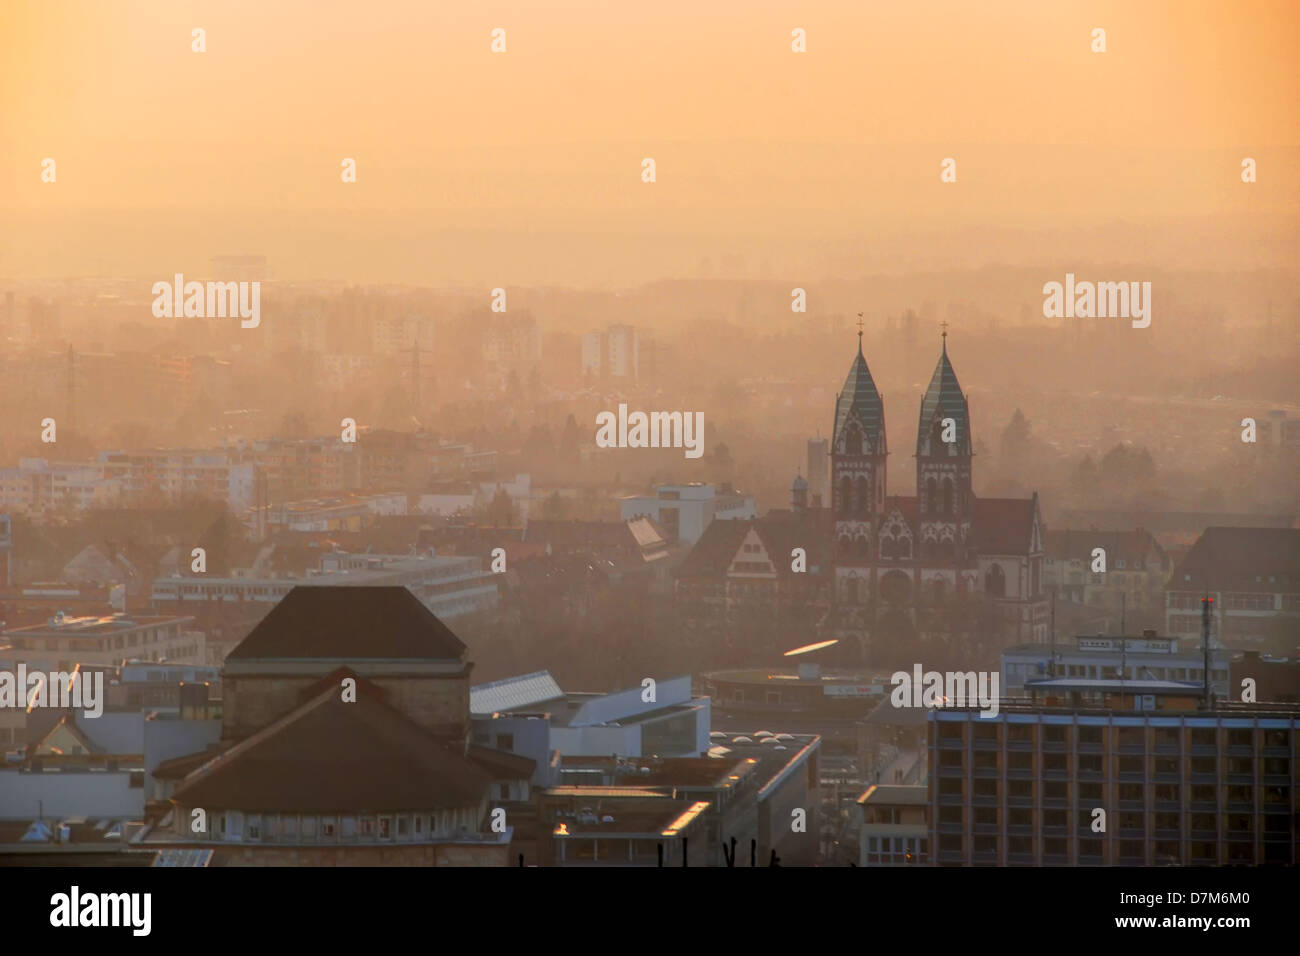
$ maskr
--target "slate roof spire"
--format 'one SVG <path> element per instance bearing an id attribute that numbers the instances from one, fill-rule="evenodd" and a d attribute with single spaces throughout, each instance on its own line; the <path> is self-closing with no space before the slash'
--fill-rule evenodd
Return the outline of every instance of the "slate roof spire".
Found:
<path id="1" fill-rule="evenodd" d="M 943 456 L 945 449 L 931 440 L 935 436 L 936 423 L 951 417 L 956 422 L 956 439 L 949 454 L 968 456 L 972 454 L 972 445 L 968 404 L 946 351 L 947 326 L 944 322 L 943 326 L 941 355 L 921 403 L 917 437 L 917 456 Z"/>
<path id="2" fill-rule="evenodd" d="M 835 420 L 832 432 L 832 448 L 838 450 L 842 432 L 852 419 L 856 419 L 863 429 L 864 437 L 863 452 L 869 454 L 884 454 L 886 450 L 883 403 L 862 351 L 862 323 L 860 318 L 858 336 L 858 351 L 853 361 L 842 391 L 837 397 Z"/>

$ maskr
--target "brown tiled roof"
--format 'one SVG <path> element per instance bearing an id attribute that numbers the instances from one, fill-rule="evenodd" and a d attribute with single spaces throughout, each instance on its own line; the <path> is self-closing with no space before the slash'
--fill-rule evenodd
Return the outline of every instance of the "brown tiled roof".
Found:
<path id="1" fill-rule="evenodd" d="M 710 577 L 723 575 L 752 525 L 752 520 L 729 519 L 712 521 L 687 555 L 677 573 L 679 577 L 705 576 Z"/>
<path id="2" fill-rule="evenodd" d="M 1035 505 L 1035 499 L 975 498 L 971 531 L 971 545 L 978 553 L 986 555 L 1022 555 L 1030 552 Z"/>
<path id="3" fill-rule="evenodd" d="M 293 588 L 227 657 L 234 659 L 460 659 L 466 648 L 459 638 L 405 587 L 333 586 L 300 585 Z"/>
<path id="4" fill-rule="evenodd" d="M 717 519 L 711 522 L 687 556 L 678 572 L 679 577 L 703 576 L 716 577 L 724 575 L 751 529 L 755 530 L 772 559 L 777 575 L 784 576 L 792 573 L 790 555 L 793 548 L 802 547 L 807 555 L 807 573 L 821 575 L 830 574 L 833 519 L 829 509 L 806 509 L 802 511 L 772 510 L 765 517 L 753 519 Z"/>
<path id="5" fill-rule="evenodd" d="M 1211 527 L 1206 529 L 1176 569 L 1168 584 L 1171 589 L 1258 592 L 1272 593 L 1300 591 L 1300 529 L 1277 528 Z"/>
<path id="6" fill-rule="evenodd" d="M 326 690 L 188 775 L 172 800 L 181 806 L 254 811 L 317 812 L 439 809 L 475 806 L 486 796 L 492 777 L 465 754 L 441 743 L 396 710 L 363 694 L 356 702 L 344 703 L 336 686 Z"/>

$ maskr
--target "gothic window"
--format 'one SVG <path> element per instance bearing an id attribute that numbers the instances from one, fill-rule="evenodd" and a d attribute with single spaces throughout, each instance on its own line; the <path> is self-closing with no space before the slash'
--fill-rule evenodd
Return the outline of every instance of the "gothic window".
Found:
<path id="1" fill-rule="evenodd" d="M 841 478 L 840 485 L 840 501 L 839 503 L 841 515 L 848 515 L 852 513 L 852 480 L 847 474 Z"/>
<path id="2" fill-rule="evenodd" d="M 954 486 L 951 477 L 945 477 L 943 483 L 943 513 L 946 515 L 952 515 L 954 502 Z"/>
<path id="3" fill-rule="evenodd" d="M 933 423 L 930 442 L 930 454 L 934 456 L 943 455 L 947 454 L 947 446 L 942 437 L 943 429 L 941 417 L 937 417 Z"/>
<path id="4" fill-rule="evenodd" d="M 907 575 L 900 571 L 896 570 L 887 573 L 880 579 L 880 594 L 882 599 L 888 603 L 900 605 L 908 603 L 911 591 L 911 582 Z"/>
<path id="5" fill-rule="evenodd" d="M 985 582 L 985 591 L 989 594 L 995 597 L 1005 597 L 1006 591 L 1006 581 L 1004 573 L 999 564 L 993 564 L 990 568 L 986 575 Z"/>
<path id="6" fill-rule="evenodd" d="M 850 536 L 846 535 L 842 535 L 839 539 L 839 550 L 842 555 L 847 555 L 851 553 L 852 543 Z"/>
<path id="7" fill-rule="evenodd" d="M 865 476 L 859 476 L 857 480 L 857 493 L 856 502 L 858 515 L 864 515 L 868 514 L 870 505 L 869 484 Z"/>
<path id="8" fill-rule="evenodd" d="M 925 513 L 933 513 L 937 496 L 937 485 L 934 477 L 928 477 L 925 482 L 925 499 L 922 506 Z"/>
<path id="9" fill-rule="evenodd" d="M 859 536 L 856 540 L 856 546 L 857 554 L 862 557 L 869 557 L 869 544 L 867 536 Z"/>
<path id="10" fill-rule="evenodd" d="M 845 435 L 845 454 L 850 455 L 861 455 L 863 452 L 863 438 L 861 430 L 856 424 L 851 424 L 848 428 Z"/>

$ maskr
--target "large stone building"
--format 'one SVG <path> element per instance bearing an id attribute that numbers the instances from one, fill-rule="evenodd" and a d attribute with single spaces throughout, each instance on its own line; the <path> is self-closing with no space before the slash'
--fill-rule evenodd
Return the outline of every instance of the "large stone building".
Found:
<path id="1" fill-rule="evenodd" d="M 943 350 L 921 405 L 915 447 L 917 496 L 890 496 L 887 489 L 888 448 L 883 403 L 859 344 L 842 392 L 837 396 L 831 446 L 831 489 L 834 520 L 834 637 L 858 643 L 864 655 L 879 640 L 895 643 L 919 636 L 983 630 L 1002 640 L 1046 639 L 1049 616 L 1042 575 L 1044 530 L 1036 495 L 1028 499 L 978 499 L 972 491 L 973 449 L 969 408 L 946 351 L 946 331 Z M 983 595 L 989 602 L 972 602 L 963 617 L 952 612 L 968 596 Z"/>
<path id="2" fill-rule="evenodd" d="M 470 664 L 465 645 L 405 587 L 301 587 L 292 590 L 227 658 L 223 675 L 222 741 L 215 749 L 164 762 L 154 773 L 167 789 L 168 811 L 144 842 L 151 847 L 210 848 L 228 865 L 506 865 L 512 828 L 491 826 L 491 812 L 503 800 L 526 800 L 535 761 L 471 744 L 469 714 Z"/>

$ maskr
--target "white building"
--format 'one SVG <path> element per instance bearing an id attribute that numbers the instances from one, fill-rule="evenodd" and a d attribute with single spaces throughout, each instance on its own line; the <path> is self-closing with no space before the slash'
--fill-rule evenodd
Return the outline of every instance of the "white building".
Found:
<path id="1" fill-rule="evenodd" d="M 22 458 L 17 467 L 0 468 L 0 508 L 28 515 L 42 515 L 61 509 L 74 511 L 110 505 L 121 483 L 105 479 L 103 468 L 98 464 L 87 462 L 52 462 L 42 458 Z"/>
<path id="2" fill-rule="evenodd" d="M 182 576 L 155 579 L 151 599 L 181 608 L 194 601 L 277 603 L 297 585 L 405 586 L 440 618 L 449 619 L 461 614 L 496 608 L 498 600 L 497 578 L 475 557 L 452 556 L 355 554 L 344 552 L 332 552 L 322 556 L 319 572 L 304 578 L 277 578 Z"/>
<path id="3" fill-rule="evenodd" d="M 636 328 L 630 325 L 610 325 L 602 332 L 585 333 L 582 337 L 582 374 L 634 382 L 639 373 L 639 349 Z"/>
<path id="4" fill-rule="evenodd" d="M 474 743 L 526 756 L 536 762 L 533 784 L 551 786 L 558 782 L 550 778 L 553 755 L 637 757 L 655 755 L 666 757 L 701 756 L 710 749 L 711 698 L 692 696 L 690 675 L 657 681 L 652 689 L 644 685 L 613 693 L 565 693 L 547 670 L 470 687 L 470 711 Z"/>
<path id="5" fill-rule="evenodd" d="M 625 521 L 646 514 L 666 530 L 669 540 L 692 545 L 701 537 L 708 526 L 714 519 L 749 519 L 758 516 L 753 496 L 738 494 L 725 485 L 720 489 L 711 484 L 692 483 L 658 486 L 655 496 L 629 496 L 621 499 L 621 519 Z"/>
<path id="6" fill-rule="evenodd" d="M 1078 636 L 1071 645 L 1063 641 L 1055 646 L 1045 643 L 1022 644 L 1005 650 L 1001 656 L 1001 688 L 1004 696 L 1028 696 L 1025 682 L 1054 677 L 1093 680 L 1116 680 L 1186 682 L 1200 684 L 1204 677 L 1204 655 L 1198 645 L 1190 643 L 1180 652 L 1178 638 L 1156 636 L 1149 630 L 1141 637 Z M 1215 646 L 1211 650 L 1211 690 L 1219 698 L 1227 697 L 1231 651 Z"/>

